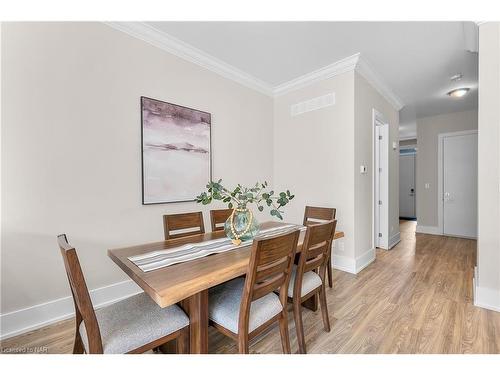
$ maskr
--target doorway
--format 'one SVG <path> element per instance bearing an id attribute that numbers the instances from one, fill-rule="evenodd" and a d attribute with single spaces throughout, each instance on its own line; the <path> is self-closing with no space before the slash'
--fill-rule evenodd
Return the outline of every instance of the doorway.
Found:
<path id="1" fill-rule="evenodd" d="M 412 147 L 400 147 L 399 174 L 399 215 L 400 219 L 409 220 L 416 220 L 416 154 L 417 150 L 414 146 Z"/>
<path id="2" fill-rule="evenodd" d="M 477 238 L 477 168 L 478 164 L 477 147 L 477 130 L 440 134 L 438 148 L 438 221 L 440 233 L 450 236 L 470 238 Z"/>

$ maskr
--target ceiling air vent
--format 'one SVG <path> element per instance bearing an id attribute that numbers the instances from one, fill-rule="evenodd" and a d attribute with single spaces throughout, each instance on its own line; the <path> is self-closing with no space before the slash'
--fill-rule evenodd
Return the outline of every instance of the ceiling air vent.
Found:
<path id="1" fill-rule="evenodd" d="M 335 93 L 330 93 L 325 95 L 318 97 L 305 101 L 292 105 L 291 106 L 291 117 L 296 116 L 308 112 L 335 105 Z"/>

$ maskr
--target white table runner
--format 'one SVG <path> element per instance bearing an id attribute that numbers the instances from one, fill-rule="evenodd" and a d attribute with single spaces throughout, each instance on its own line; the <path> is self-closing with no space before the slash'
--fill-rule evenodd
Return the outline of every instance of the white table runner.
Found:
<path id="1" fill-rule="evenodd" d="M 127 258 L 144 272 L 147 272 L 180 263 L 204 257 L 212 254 L 224 252 L 232 250 L 242 246 L 249 245 L 254 241 L 252 240 L 243 241 L 240 245 L 234 245 L 230 238 L 225 237 L 198 243 L 187 244 L 177 247 L 159 251 L 155 251 L 136 256 L 129 257 Z M 283 234 L 293 229 L 306 230 L 305 226 L 292 224 L 282 224 L 284 225 L 261 230 L 258 236 L 260 238 Z"/>

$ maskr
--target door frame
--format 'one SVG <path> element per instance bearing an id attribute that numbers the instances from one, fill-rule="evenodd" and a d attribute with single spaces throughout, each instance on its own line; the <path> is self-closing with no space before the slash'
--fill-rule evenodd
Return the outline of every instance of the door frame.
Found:
<path id="1" fill-rule="evenodd" d="M 444 190 L 443 165 L 444 160 L 443 151 L 443 142 L 445 138 L 450 137 L 467 135 L 478 134 L 478 129 L 468 130 L 452 132 L 438 134 L 438 183 L 437 188 L 438 210 L 438 234 L 444 235 L 444 212 L 443 214 L 444 195 L 443 188 Z"/>
<path id="2" fill-rule="evenodd" d="M 389 155 L 390 139 L 388 139 L 387 148 L 385 151 L 387 153 L 386 162 L 382 167 L 386 172 L 387 180 L 387 187 L 385 192 L 382 192 L 383 197 L 382 198 L 386 202 L 385 206 L 387 219 L 384 228 L 379 228 L 380 232 L 385 234 L 382 242 L 379 241 L 378 234 L 376 230 L 377 225 L 376 214 L 378 207 L 377 195 L 379 197 L 378 187 L 376 183 L 378 171 L 376 170 L 377 166 L 377 153 L 378 149 L 376 135 L 376 127 L 382 125 L 387 125 L 389 128 L 388 136 L 390 136 L 390 126 L 385 116 L 380 112 L 374 108 L 372 110 L 372 150 L 373 148 L 372 157 L 372 207 L 372 246 L 374 249 L 378 247 L 384 249 L 389 250 L 389 171 Z"/>

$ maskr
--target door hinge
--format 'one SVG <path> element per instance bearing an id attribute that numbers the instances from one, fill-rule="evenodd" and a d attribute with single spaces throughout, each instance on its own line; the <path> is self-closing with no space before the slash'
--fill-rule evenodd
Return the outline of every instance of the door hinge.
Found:
<path id="1" fill-rule="evenodd" d="M 380 174 L 382 172 L 382 168 L 380 166 L 379 171 Z"/>
<path id="2" fill-rule="evenodd" d="M 382 237 L 382 233 L 378 233 L 378 237 Z"/>
<path id="3" fill-rule="evenodd" d="M 381 135 L 380 134 L 378 139 L 381 140 L 383 139 Z"/>
<path id="4" fill-rule="evenodd" d="M 378 202 L 379 205 L 382 205 L 382 201 L 380 199 Z"/>

